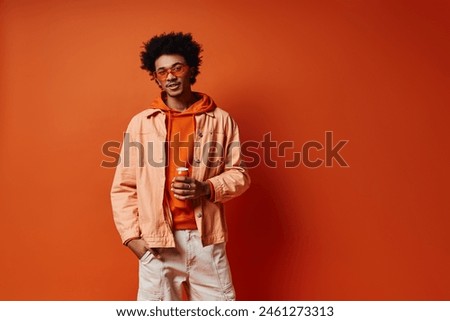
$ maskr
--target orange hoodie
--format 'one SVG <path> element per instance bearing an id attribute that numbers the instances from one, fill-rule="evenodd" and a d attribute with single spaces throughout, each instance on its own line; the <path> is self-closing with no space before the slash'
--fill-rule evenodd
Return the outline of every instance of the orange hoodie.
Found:
<path id="1" fill-rule="evenodd" d="M 173 230 L 193 230 L 197 229 L 192 203 L 189 201 L 181 201 L 175 198 L 173 192 L 170 191 L 172 179 L 177 175 L 176 167 L 187 167 L 191 172 L 192 157 L 193 153 L 195 130 L 195 115 L 213 110 L 216 106 L 213 100 L 206 94 L 195 92 L 194 93 L 199 99 L 194 103 L 182 112 L 172 109 L 164 103 L 165 93 L 163 92 L 158 98 L 153 101 L 152 107 L 163 110 L 166 114 L 167 140 L 167 158 L 165 190 L 165 197 L 168 202 L 172 216 L 173 226 Z"/>

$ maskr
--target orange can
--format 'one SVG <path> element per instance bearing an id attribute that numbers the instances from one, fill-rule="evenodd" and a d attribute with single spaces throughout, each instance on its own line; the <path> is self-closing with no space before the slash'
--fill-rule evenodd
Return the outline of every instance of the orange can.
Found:
<path id="1" fill-rule="evenodd" d="M 188 204 L 188 200 L 181 200 L 177 198 L 174 198 L 173 200 L 174 206 L 180 208 L 185 208 L 189 206 Z M 189 175 L 189 169 L 185 167 L 179 167 L 176 169 L 177 175 L 177 176 L 181 176 L 188 177 Z"/>

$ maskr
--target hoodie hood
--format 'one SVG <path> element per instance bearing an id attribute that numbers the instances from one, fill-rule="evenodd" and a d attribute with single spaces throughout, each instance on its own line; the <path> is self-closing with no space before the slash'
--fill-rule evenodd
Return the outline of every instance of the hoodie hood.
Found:
<path id="1" fill-rule="evenodd" d="M 185 110 L 181 112 L 168 107 L 164 101 L 166 94 L 165 92 L 161 92 L 161 95 L 159 96 L 152 102 L 151 107 L 162 110 L 172 115 L 170 116 L 177 117 L 190 116 L 207 112 L 214 110 L 216 107 L 216 105 L 212 98 L 207 95 L 203 93 L 197 92 L 193 92 L 199 99 Z"/>

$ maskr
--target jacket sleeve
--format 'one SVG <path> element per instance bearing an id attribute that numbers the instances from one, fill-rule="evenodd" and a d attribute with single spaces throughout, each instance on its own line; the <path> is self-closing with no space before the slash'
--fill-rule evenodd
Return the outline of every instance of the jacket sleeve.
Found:
<path id="1" fill-rule="evenodd" d="M 249 188 L 251 180 L 247 170 L 242 164 L 241 155 L 241 150 L 238 127 L 235 121 L 229 116 L 225 127 L 226 131 L 226 146 L 224 150 L 225 167 L 222 173 L 207 180 L 213 185 L 214 191 L 214 202 L 225 202 L 244 193 Z"/>
<path id="2" fill-rule="evenodd" d="M 130 141 L 133 141 L 132 129 L 133 119 L 129 125 L 125 134 L 121 149 L 119 162 L 116 169 L 111 190 L 111 199 L 114 221 L 123 243 L 124 244 L 131 239 L 140 237 L 140 231 L 138 219 L 138 202 L 137 195 L 136 172 L 138 154 L 135 147 L 130 147 Z"/>

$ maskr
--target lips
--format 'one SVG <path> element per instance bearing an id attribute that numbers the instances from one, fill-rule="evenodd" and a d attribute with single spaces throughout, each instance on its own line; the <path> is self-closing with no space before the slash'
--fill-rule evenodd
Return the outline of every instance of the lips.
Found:
<path id="1" fill-rule="evenodd" d="M 169 83 L 171 84 L 167 84 L 166 87 L 166 88 L 173 89 L 171 90 L 176 89 L 180 86 L 180 83 Z"/>

